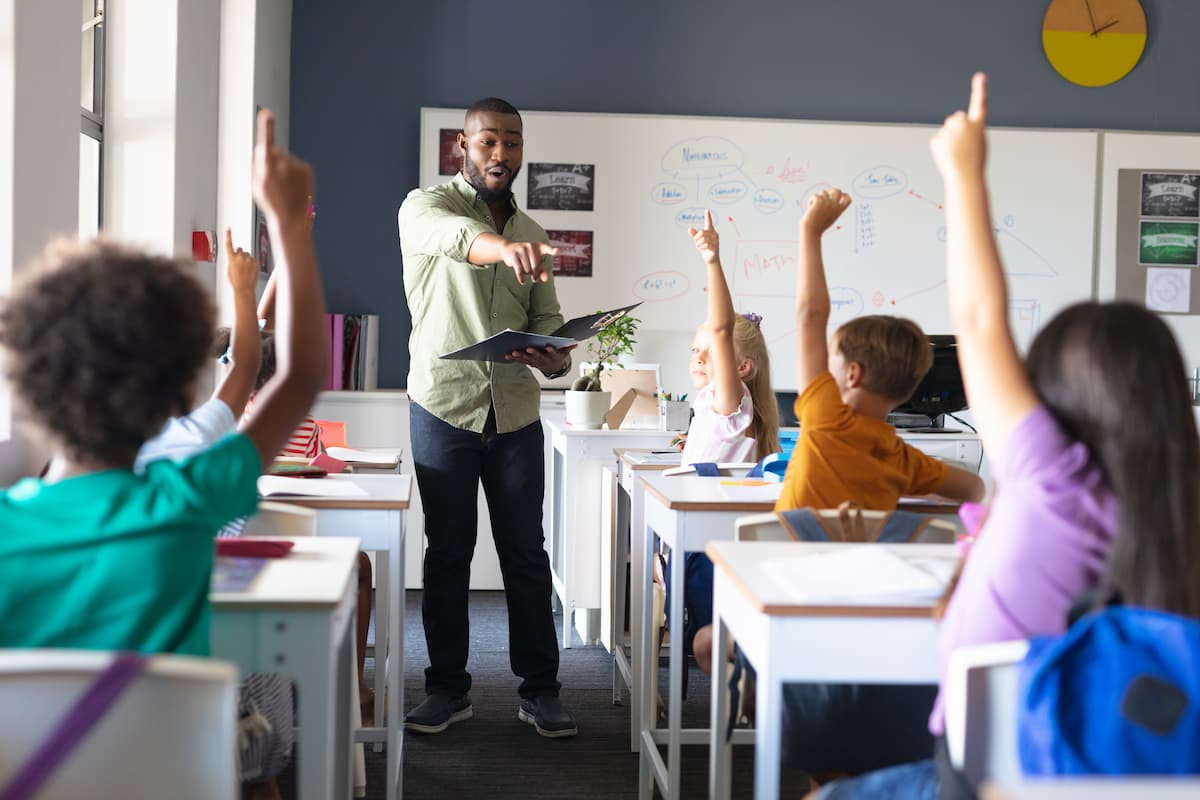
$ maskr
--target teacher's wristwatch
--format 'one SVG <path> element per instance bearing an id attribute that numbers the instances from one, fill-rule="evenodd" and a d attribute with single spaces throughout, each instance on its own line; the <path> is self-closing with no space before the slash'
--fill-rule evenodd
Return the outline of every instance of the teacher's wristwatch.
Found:
<path id="1" fill-rule="evenodd" d="M 544 374 L 545 379 L 556 379 L 562 377 L 568 373 L 572 366 L 572 359 L 569 353 L 563 367 L 559 370 L 551 374 Z"/>

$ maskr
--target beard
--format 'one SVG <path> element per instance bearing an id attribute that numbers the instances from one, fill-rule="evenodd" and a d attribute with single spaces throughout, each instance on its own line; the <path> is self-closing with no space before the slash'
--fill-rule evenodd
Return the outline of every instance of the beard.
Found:
<path id="1" fill-rule="evenodd" d="M 512 198 L 512 185 L 520 171 L 520 167 L 510 173 L 507 184 L 497 189 L 489 189 L 487 185 L 487 176 L 469 159 L 464 159 L 464 177 L 471 186 L 476 189 L 478 196 L 484 203 L 489 204 L 508 201 Z"/>

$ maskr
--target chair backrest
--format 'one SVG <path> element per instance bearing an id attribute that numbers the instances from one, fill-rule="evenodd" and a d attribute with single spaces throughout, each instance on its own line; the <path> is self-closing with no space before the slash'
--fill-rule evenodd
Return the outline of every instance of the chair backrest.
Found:
<path id="1" fill-rule="evenodd" d="M 792 536 L 779 520 L 775 513 L 770 512 L 742 517 L 736 520 L 736 538 L 740 541 L 793 541 Z M 919 543 L 951 543 L 955 541 L 957 529 L 951 521 L 937 518 L 930 520 L 915 542 Z M 872 510 L 862 510 L 862 515 L 869 520 L 880 520 L 887 512 Z M 836 509 L 821 509 L 816 512 L 824 519 L 837 519 L 840 512 Z"/>
<path id="2" fill-rule="evenodd" d="M 275 536 L 292 537 L 315 536 L 317 532 L 317 510 L 286 503 L 271 501 L 259 501 L 257 512 L 248 519 L 242 532 L 242 536 Z"/>
<path id="3" fill-rule="evenodd" d="M 342 421 L 320 420 L 315 420 L 320 432 L 321 442 L 326 448 L 331 447 L 347 447 L 346 423 Z"/>
<path id="4" fill-rule="evenodd" d="M 170 797 L 182 800 L 205 800 L 236 797 L 237 671 L 231 663 L 210 659 L 169 655 L 153 656 L 143 673 L 136 678 L 37 795 L 40 800 L 65 800 L 83 797 Z M 6 784 L 113 657 L 108 652 L 28 649 L 0 651 L 0 787 Z"/>
<path id="5" fill-rule="evenodd" d="M 1027 641 L 1012 641 L 960 647 L 951 654 L 945 686 L 945 719 L 947 744 L 951 763 L 960 769 L 970 784 L 976 786 L 986 779 L 1003 782 L 1017 780 L 1022 776 L 1018 751 L 1018 688 L 1020 664 L 1028 649 Z"/>

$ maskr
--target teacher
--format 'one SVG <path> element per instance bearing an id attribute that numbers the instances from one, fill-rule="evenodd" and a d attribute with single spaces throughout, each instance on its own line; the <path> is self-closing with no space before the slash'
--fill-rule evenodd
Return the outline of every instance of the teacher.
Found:
<path id="1" fill-rule="evenodd" d="M 423 575 L 422 613 L 430 663 L 426 670 L 426 699 L 404 717 L 407 730 L 438 734 L 451 724 L 471 717 L 468 596 L 470 565 L 477 539 L 477 491 L 483 483 L 506 594 L 511 668 L 521 679 L 518 717 L 546 737 L 576 736 L 577 726 L 559 699 L 559 651 L 551 608 L 551 576 L 542 527 L 544 480 L 543 433 L 539 417 L 540 389 L 530 367 L 553 379 L 571 369 L 570 352 L 551 348 L 512 352 L 504 363 L 439 359 L 439 355 L 467 346 L 507 328 L 549 334 L 563 324 L 552 276 L 553 249 L 543 228 L 517 207 L 511 190 L 523 160 L 523 124 L 517 108 L 498 98 L 486 98 L 471 105 L 456 141 L 464 156 L 463 170 L 449 183 L 412 191 L 400 207 L 398 221 L 406 294 L 412 319 L 408 386 L 413 462 L 425 516 L 426 547 Z"/>

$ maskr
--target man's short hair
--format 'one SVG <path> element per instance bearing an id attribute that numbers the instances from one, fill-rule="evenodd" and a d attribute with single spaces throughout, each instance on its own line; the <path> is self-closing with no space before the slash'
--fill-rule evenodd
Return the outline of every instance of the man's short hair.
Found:
<path id="1" fill-rule="evenodd" d="M 919 326 L 909 319 L 885 315 L 869 315 L 852 319 L 837 330 L 835 345 L 847 363 L 858 362 L 863 370 L 863 388 L 898 404 L 909 399 L 919 383 L 932 366 L 933 350 L 928 338 Z"/>
<path id="2" fill-rule="evenodd" d="M 514 115 L 520 118 L 520 114 L 517 108 L 508 102 L 500 98 L 494 97 L 487 97 L 476 101 L 467 109 L 466 116 L 468 118 L 474 114 L 484 112 Z"/>

